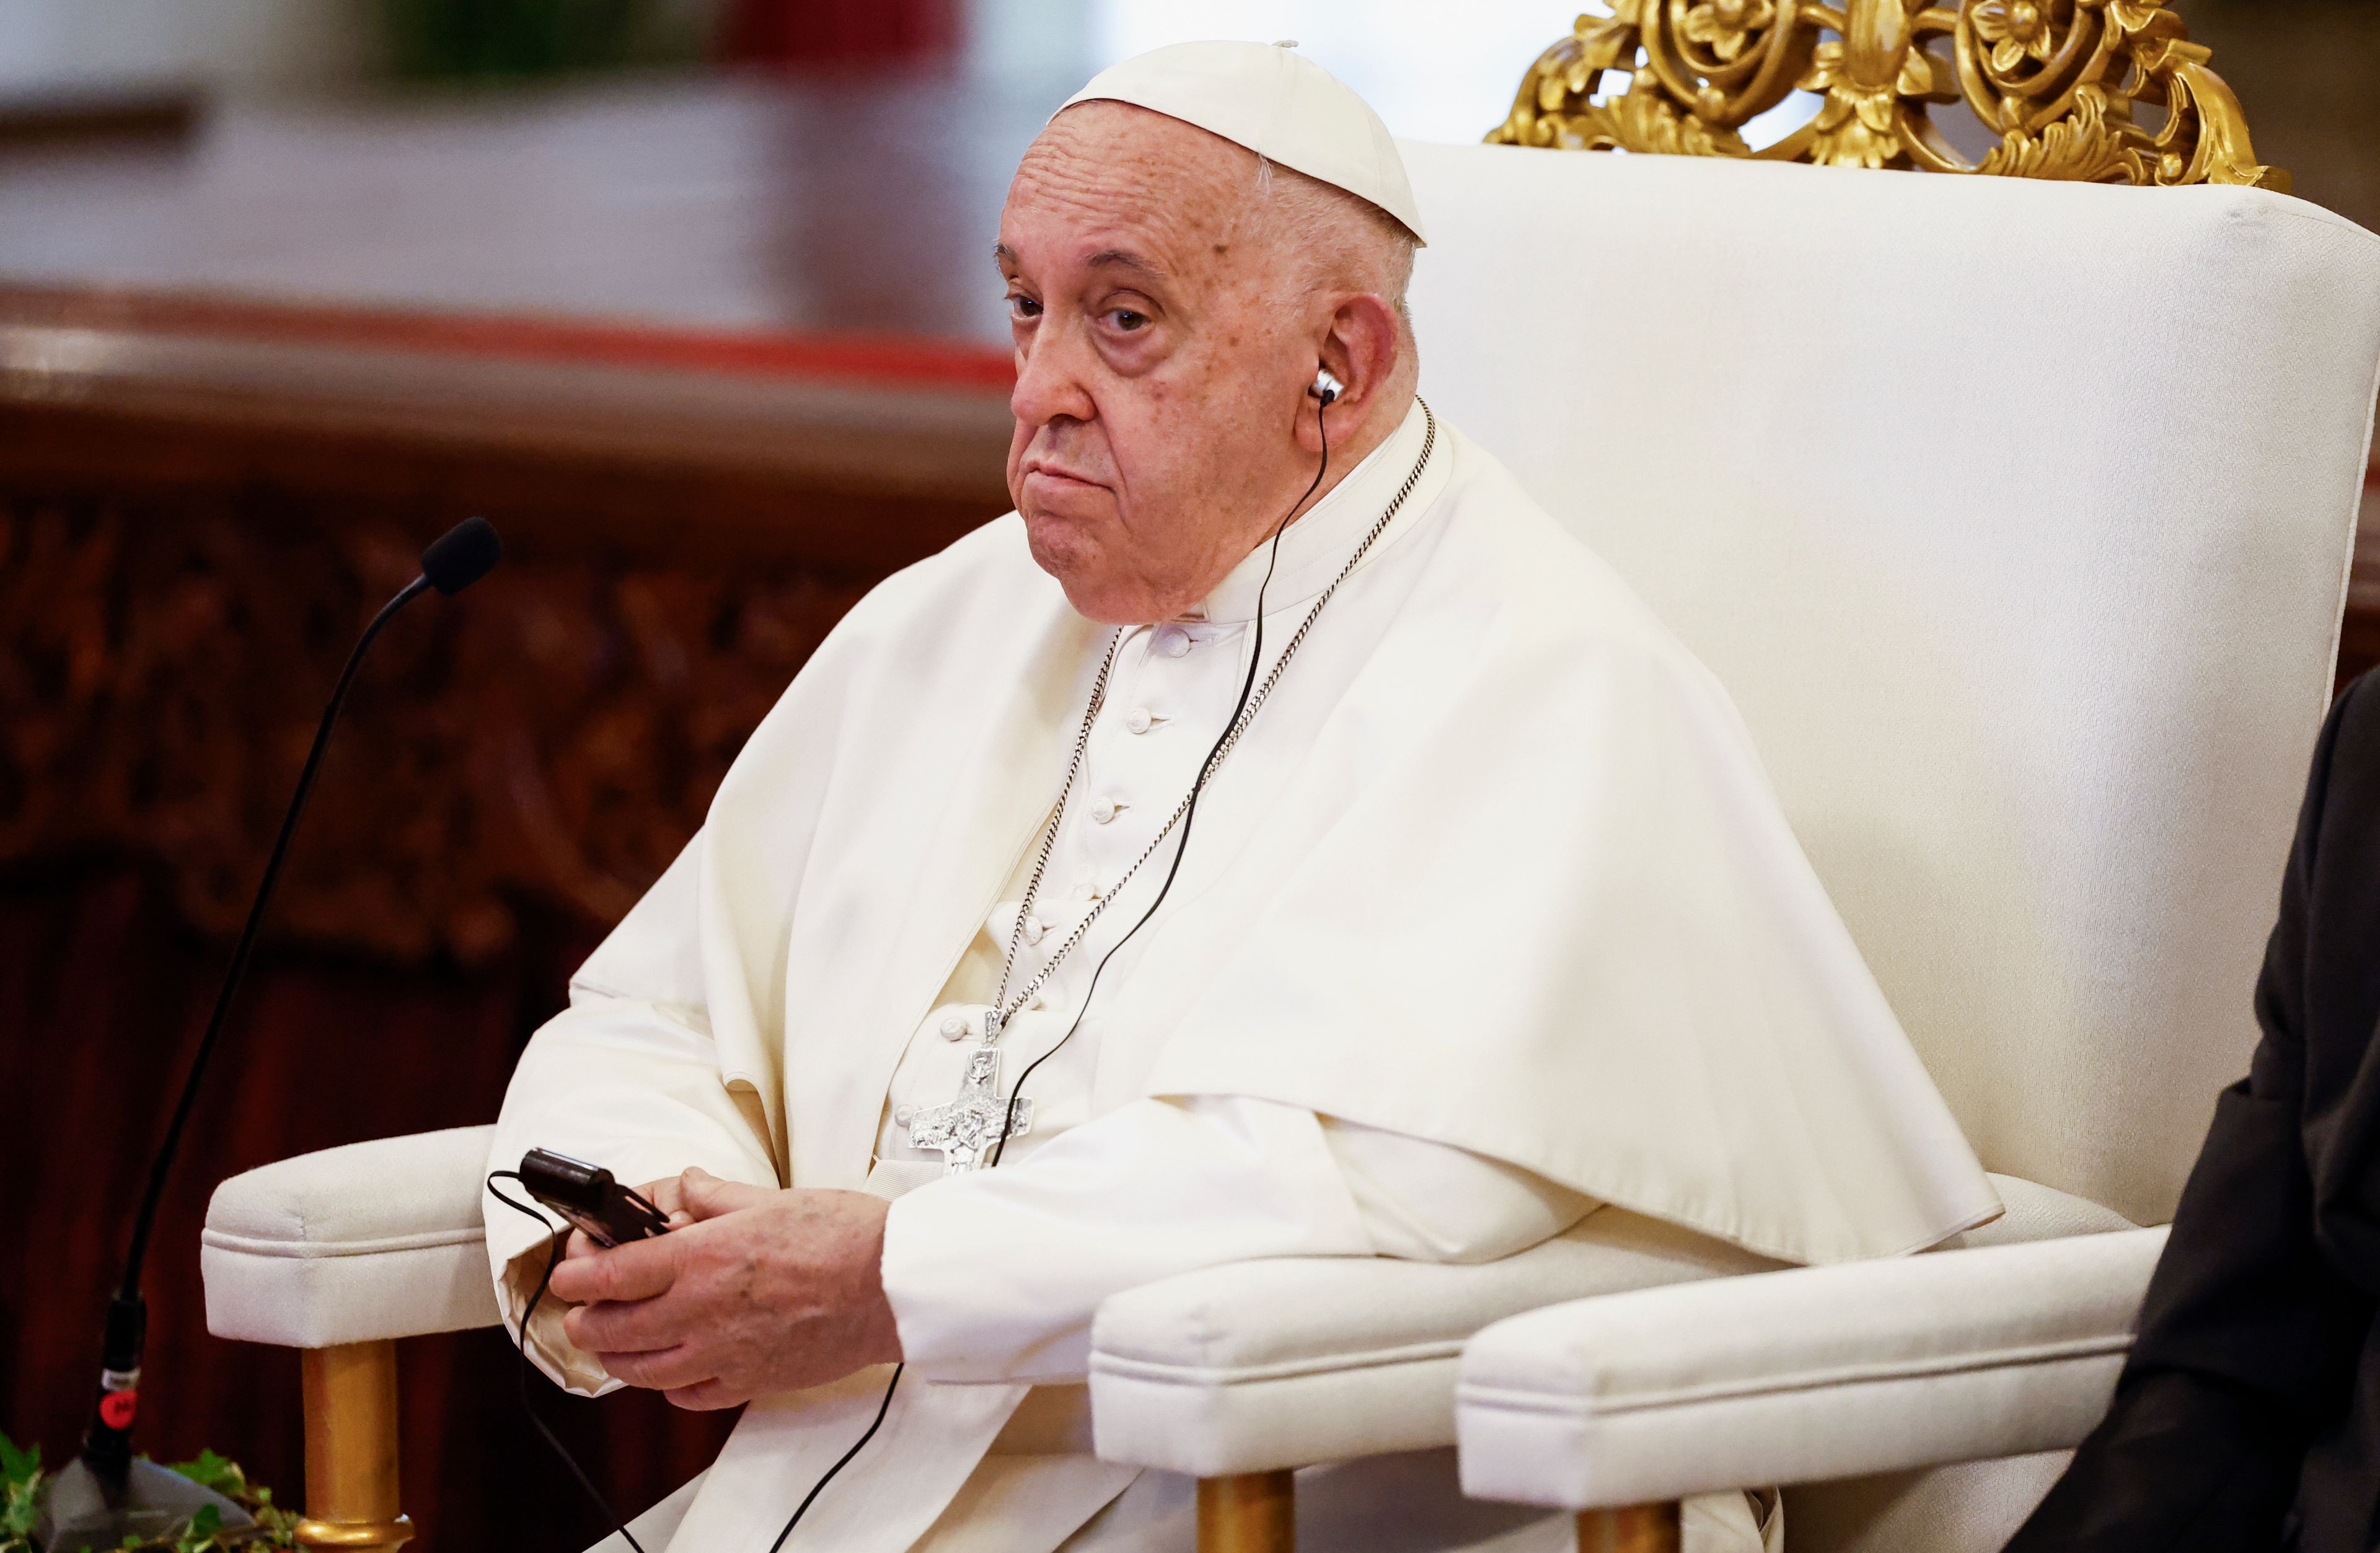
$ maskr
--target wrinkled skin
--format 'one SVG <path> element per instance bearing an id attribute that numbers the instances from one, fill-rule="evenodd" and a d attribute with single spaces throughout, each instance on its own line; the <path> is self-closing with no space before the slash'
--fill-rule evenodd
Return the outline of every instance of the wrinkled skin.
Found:
<path id="1" fill-rule="evenodd" d="M 1330 440 L 1330 477 L 1313 501 L 1395 431 L 1412 403 L 1416 370 L 1391 299 L 1370 288 L 1364 224 L 1331 214 L 1296 222 L 1259 191 L 1257 158 L 1236 145 L 1148 110 L 1099 101 L 1062 113 L 1023 159 L 1003 215 L 997 261 L 1010 299 L 1017 370 L 1008 479 L 1037 562 L 1060 581 L 1076 611 L 1101 623 L 1149 623 L 1181 614 L 1297 511 Z M 862 1192 L 753 1188 L 694 1171 L 644 1188 L 679 1227 L 662 1237 L 603 1251 L 576 1235 L 551 1292 L 570 1304 L 565 1332 L 618 1378 L 694 1409 L 733 1407 L 761 1394 L 820 1385 L 903 1353 L 880 1275 L 887 1203 Z M 1345 386 L 1318 428 L 1310 385 L 1320 364 Z"/>
<path id="2" fill-rule="evenodd" d="M 1314 478 L 1321 448 L 1309 387 L 1322 364 L 1346 386 L 1325 418 L 1334 481 L 1394 431 L 1411 402 L 1415 371 L 1389 298 L 1312 275 L 1317 257 L 1263 205 L 1255 154 L 1180 121 L 1125 104 L 1094 101 L 1061 114 L 1025 155 L 1006 202 L 997 259 L 1008 285 L 1017 370 L 1008 479 L 1038 563 L 1062 584 L 1075 610 L 1103 623 L 1147 623 L 1172 617 L 1196 602 L 1286 517 Z"/>
<path id="3" fill-rule="evenodd" d="M 831 1190 L 777 1190 L 725 1182 L 697 1169 L 642 1189 L 672 1219 L 666 1235 L 602 1251 L 575 1232 L 565 1262 L 553 1272 L 552 1294 L 578 1305 L 565 1316 L 565 1331 L 575 1345 L 597 1356 L 610 1374 L 630 1385 L 663 1390 L 677 1406 L 696 1410 L 735 1407 L 759 1395 L 820 1385 L 871 1364 L 899 1360 L 900 1344 L 879 1273 L 887 1202 L 866 1193 Z"/>

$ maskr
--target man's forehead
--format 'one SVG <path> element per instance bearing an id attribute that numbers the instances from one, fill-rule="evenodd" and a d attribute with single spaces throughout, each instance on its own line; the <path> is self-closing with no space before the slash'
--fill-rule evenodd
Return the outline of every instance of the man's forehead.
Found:
<path id="1" fill-rule="evenodd" d="M 1027 149 L 1012 181 L 1010 201 L 1076 203 L 1091 209 L 1111 209 L 1121 220 L 1185 200 L 1220 211 L 1237 206 L 1255 188 L 1258 158 L 1244 148 L 1179 120 L 1128 105 L 1102 102 L 1080 104 L 1060 115 Z"/>
<path id="2" fill-rule="evenodd" d="M 1057 259 L 1050 241 L 1094 267 L 1164 274 L 1229 241 L 1256 187 L 1257 158 L 1246 150 L 1179 120 L 1123 103 L 1093 102 L 1063 111 L 1028 150 L 1011 186 L 998 256 L 1009 264 Z"/>

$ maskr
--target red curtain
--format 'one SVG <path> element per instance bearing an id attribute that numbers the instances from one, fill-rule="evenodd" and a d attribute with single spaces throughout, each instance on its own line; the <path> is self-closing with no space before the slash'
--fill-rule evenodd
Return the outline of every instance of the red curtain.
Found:
<path id="1" fill-rule="evenodd" d="M 956 0 L 736 0 L 722 35 L 722 52 L 731 61 L 787 66 L 878 65 L 925 62 L 945 57 L 955 50 L 959 33 Z"/>

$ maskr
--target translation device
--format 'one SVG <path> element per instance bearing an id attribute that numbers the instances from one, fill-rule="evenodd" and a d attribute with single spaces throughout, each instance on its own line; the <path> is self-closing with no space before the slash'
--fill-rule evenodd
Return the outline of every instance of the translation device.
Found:
<path id="1" fill-rule="evenodd" d="M 518 1177 L 532 1196 L 605 1249 L 668 1231 L 668 1217 L 638 1192 L 618 1183 L 611 1171 L 548 1149 L 533 1148 L 522 1158 Z"/>

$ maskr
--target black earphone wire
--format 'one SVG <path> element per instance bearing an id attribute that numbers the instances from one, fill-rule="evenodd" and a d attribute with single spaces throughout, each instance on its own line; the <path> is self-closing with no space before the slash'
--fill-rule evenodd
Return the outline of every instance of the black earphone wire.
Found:
<path id="1" fill-rule="evenodd" d="M 1275 528 L 1255 608 L 1248 668 L 1232 714 L 1202 763 L 1184 812 L 1176 848 L 1157 895 L 1125 935 L 1101 955 L 1074 1020 L 1062 1038 L 1026 1067 L 1011 1092 L 987 1168 L 998 1168 L 1012 1131 L 1017 1101 L 1036 1070 L 1069 1042 L 1082 1025 L 1108 962 L 1148 923 L 1171 891 L 1183 863 L 1198 804 L 1225 740 L 1246 708 L 1262 661 L 1265 597 L 1276 570 L 1281 536 L 1328 477 L 1329 447 L 1324 415 L 1335 394 L 1318 395 L 1317 424 L 1322 453 L 1316 475 L 1305 491 Z M 528 1377 L 531 1367 L 526 1350 L 528 1327 L 560 1259 L 568 1231 L 567 1225 L 552 1229 L 552 1244 L 546 1268 L 520 1319 L 521 1401 L 524 1412 L 635 1553 L 645 1552 L 587 1474 L 528 1402 Z M 850 1448 L 812 1486 L 770 1547 L 769 1553 L 779 1553 L 812 1503 L 880 1431 L 905 1369 L 905 1363 L 895 1364 L 873 1420 Z M 517 1171 L 492 1172 L 486 1188 L 502 1202 L 546 1225 L 545 1216 L 498 1191 L 493 1183 L 500 1179 L 520 1180 Z"/>
<path id="2" fill-rule="evenodd" d="M 520 1354 L 519 1387 L 521 1408 L 548 1444 L 634 1553 L 646 1552 L 577 1459 L 533 1407 L 529 1400 L 528 1378 L 533 1370 L 525 1349 L 529 1321 L 548 1291 L 552 1274 L 562 1257 L 570 1225 L 552 1226 L 543 1214 L 506 1195 L 493 1184 L 498 1180 L 522 1181 L 518 1171 L 503 1171 L 490 1173 L 485 1188 L 503 1204 L 530 1218 L 551 1231 L 551 1245 L 547 1264 L 520 1319 L 518 1350 Z M 820 1492 L 871 1439 L 882 1425 L 906 1365 L 896 1364 L 872 1423 L 837 1462 L 810 1489 L 771 1546 L 770 1553 L 777 1553 Z"/>
<path id="3" fill-rule="evenodd" d="M 1177 846 L 1158 894 L 1130 930 L 1100 957 L 1075 1017 L 1059 1041 L 1026 1066 L 1011 1092 L 987 1168 L 998 1168 L 1013 1128 L 1016 1102 L 1036 1070 L 1072 1039 L 1083 1021 L 1108 961 L 1148 922 L 1172 888 L 1184 855 L 1197 805 L 1223 741 L 1246 707 L 1262 661 L 1263 601 L 1276 567 L 1281 537 L 1327 476 L 1329 450 L 1322 415 L 1330 399 L 1322 397 L 1316 409 L 1322 458 L 1313 481 L 1274 530 L 1265 576 L 1257 593 L 1249 666 L 1232 712 L 1201 766 L 1184 815 Z M 778 1553 L 809 1505 L 874 1436 L 883 1422 L 905 1365 L 896 1365 L 874 1421 L 853 1446 L 813 1486 L 768 1552 Z"/>
<path id="4" fill-rule="evenodd" d="M 823 1490 L 874 1437 L 884 1422 L 892 1398 L 905 1369 L 905 1362 L 895 1365 L 873 1421 L 847 1450 L 811 1487 L 771 1546 L 768 1553 L 778 1553 L 804 1514 Z"/>
<path id="5" fill-rule="evenodd" d="M 516 1199 L 495 1187 L 497 1180 L 523 1181 L 518 1171 L 498 1171 L 486 1177 L 485 1189 L 500 1202 L 530 1218 L 551 1232 L 549 1257 L 535 1291 L 524 1309 L 518 1328 L 519 1394 L 522 1410 L 593 1502 L 635 1553 L 646 1552 L 587 1472 L 531 1404 L 528 1381 L 533 1367 L 525 1349 L 529 1324 L 547 1292 L 552 1275 L 562 1257 L 571 1226 L 552 1224 L 543 1213 Z"/>
<path id="6" fill-rule="evenodd" d="M 1198 803 L 1214 769 L 1214 762 L 1247 705 L 1262 661 L 1265 596 L 1277 566 L 1280 543 L 1287 528 L 1322 484 L 1329 467 L 1329 447 L 1323 415 L 1335 394 L 1318 395 L 1317 420 L 1322 455 L 1316 475 L 1305 491 L 1274 528 L 1266 571 L 1257 598 L 1248 665 L 1235 707 L 1201 766 L 1185 809 L 1175 851 L 1157 895 L 1125 935 L 1100 956 L 1074 1021 L 1060 1040 L 1027 1065 L 1014 1085 L 1003 1111 L 1002 1128 L 990 1153 L 990 1167 L 998 1167 L 1013 1128 L 1016 1103 L 1035 1071 L 1072 1039 L 1087 1013 L 1107 963 L 1151 920 L 1172 887 L 1185 854 Z"/>

